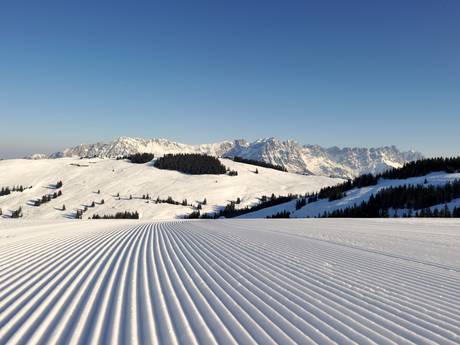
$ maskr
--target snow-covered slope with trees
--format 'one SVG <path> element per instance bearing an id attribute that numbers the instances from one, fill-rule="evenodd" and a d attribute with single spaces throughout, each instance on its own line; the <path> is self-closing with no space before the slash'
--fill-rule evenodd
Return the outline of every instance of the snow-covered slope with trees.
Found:
<path id="1" fill-rule="evenodd" d="M 0 205 L 4 217 L 9 217 L 13 211 L 21 207 L 25 219 L 53 219 L 74 218 L 77 211 L 88 207 L 82 218 L 88 218 L 95 214 L 103 215 L 126 211 L 138 211 L 142 219 L 177 218 L 192 213 L 200 204 L 201 212 L 212 212 L 227 205 L 230 201 L 241 200 L 240 207 L 257 203 L 259 198 L 264 195 L 270 196 L 273 192 L 277 195 L 300 194 L 316 191 L 323 187 L 337 184 L 343 180 L 319 176 L 307 176 L 235 162 L 229 159 L 220 159 L 223 165 L 238 172 L 238 176 L 220 175 L 186 175 L 176 171 L 162 170 L 155 168 L 152 163 L 134 164 L 124 160 L 106 159 L 86 159 L 63 158 L 59 159 L 27 160 L 0 160 L 0 188 L 17 186 L 32 187 L 21 192 L 13 192 L 8 195 L 0 196 Z M 60 192 L 63 194 L 39 206 L 34 206 L 34 201 L 46 195 Z M 169 197 L 181 203 L 186 199 L 187 206 L 154 202 L 158 197 L 163 200 Z M 63 182 L 62 188 L 54 188 L 58 180 Z M 148 193 L 151 200 L 143 199 Z M 207 204 L 202 204 L 205 198 Z M 258 174 L 254 173 L 257 167 Z"/>
<path id="2" fill-rule="evenodd" d="M 289 171 L 304 174 L 349 178 L 365 173 L 378 173 L 390 168 L 399 167 L 407 162 L 422 158 L 421 154 L 413 151 L 401 152 L 394 146 L 375 148 L 340 148 L 336 147 L 326 148 L 316 145 L 301 145 L 293 140 L 283 141 L 273 138 L 260 139 L 253 142 L 248 142 L 244 140 L 224 141 L 219 143 L 198 145 L 187 145 L 163 139 L 149 139 L 122 137 L 108 143 L 83 144 L 52 154 L 50 158 L 65 157 L 105 157 L 114 158 L 130 154 L 147 152 L 162 155 L 170 153 L 204 153 L 217 156 L 240 156 L 244 158 L 257 160 L 285 167 Z"/>
<path id="3" fill-rule="evenodd" d="M 0 222 L 0 344 L 6 344 L 251 344 L 460 344 L 460 224 L 458 220 L 398 220 L 311 220 L 225 220 L 145 223 L 121 221 L 94 221 L 38 223 L 23 221 Z"/>
<path id="4" fill-rule="evenodd" d="M 460 179 L 460 173 L 435 172 L 424 176 L 414 177 L 406 179 L 382 179 L 375 185 L 359 188 L 355 188 L 346 192 L 346 196 L 337 200 L 330 201 L 327 199 L 322 199 L 308 204 L 296 211 L 296 200 L 283 204 L 246 214 L 238 218 L 263 218 L 284 211 L 290 212 L 290 217 L 294 218 L 317 217 L 323 215 L 325 211 L 329 213 L 333 211 L 359 205 L 363 202 L 367 202 L 372 195 L 376 195 L 380 190 L 391 187 L 405 186 L 406 185 L 440 186 Z M 402 216 L 408 210 L 395 210 L 391 216 Z M 459 201 L 456 200 L 448 204 L 452 210 L 452 208 L 459 205 Z M 444 205 L 438 205 L 435 207 L 444 207 Z"/>

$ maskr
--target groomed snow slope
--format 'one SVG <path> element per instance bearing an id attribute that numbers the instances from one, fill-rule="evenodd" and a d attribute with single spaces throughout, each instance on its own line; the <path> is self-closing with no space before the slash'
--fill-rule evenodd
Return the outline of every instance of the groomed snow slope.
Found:
<path id="1" fill-rule="evenodd" d="M 299 194 L 316 191 L 325 186 L 336 184 L 343 180 L 319 176 L 306 176 L 258 167 L 258 174 L 254 173 L 256 166 L 233 162 L 228 159 L 220 159 L 226 167 L 238 171 L 238 176 L 218 175 L 187 175 L 174 171 L 155 169 L 151 163 L 143 164 L 133 164 L 123 160 L 105 159 L 85 159 L 64 158 L 40 160 L 10 160 L 0 161 L 0 187 L 19 185 L 27 186 L 32 185 L 32 189 L 0 197 L 0 207 L 6 217 L 19 206 L 23 207 L 24 219 L 57 219 L 74 218 L 77 209 L 81 209 L 95 201 L 96 206 L 89 209 L 84 215 L 85 219 L 96 213 L 100 215 L 126 211 L 138 211 L 142 219 L 171 219 L 181 217 L 192 212 L 193 208 L 177 205 L 148 203 L 140 197 L 148 193 L 154 200 L 159 196 L 163 200 L 169 196 L 180 202 L 185 199 L 195 206 L 206 197 L 208 205 L 203 205 L 203 212 L 211 212 L 226 205 L 232 200 L 241 199 L 240 208 L 257 202 L 262 195 L 286 195 L 290 193 Z M 38 207 L 30 205 L 33 200 L 55 191 L 51 186 L 63 180 L 62 196 Z M 62 205 L 66 205 L 66 210 L 62 210 Z M 105 203 L 99 204 L 103 198 Z M 120 198 L 115 197 L 120 192 Z M 100 194 L 95 193 L 100 189 Z"/>
<path id="2" fill-rule="evenodd" d="M 460 221 L 422 221 L 325 220 L 219 220 L 145 223 L 129 221 L 63 221 L 59 223 L 5 222 L 0 226 L 0 344 L 32 344 L 277 344 L 458 344 L 460 340 L 460 244 Z M 390 247 L 390 237 L 399 232 L 411 238 L 413 249 L 408 257 L 399 253 L 410 243 L 403 243 L 396 237 Z M 357 240 L 351 246 L 341 228 L 350 230 Z M 438 241 L 425 240 L 434 235 Z M 431 253 L 429 262 L 423 253 Z M 326 233 L 329 239 L 321 238 L 321 233 Z M 385 232 L 390 226 L 394 233 Z"/>

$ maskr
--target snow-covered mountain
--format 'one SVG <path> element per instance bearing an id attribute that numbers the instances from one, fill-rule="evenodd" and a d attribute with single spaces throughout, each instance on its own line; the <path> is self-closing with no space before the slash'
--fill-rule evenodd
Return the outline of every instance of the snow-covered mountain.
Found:
<path id="1" fill-rule="evenodd" d="M 302 145 L 292 140 L 282 141 L 275 138 L 269 138 L 261 139 L 251 142 L 244 140 L 225 141 L 211 144 L 189 145 L 175 142 L 165 139 L 150 139 L 121 137 L 108 143 L 82 144 L 50 155 L 50 158 L 71 157 L 106 157 L 113 158 L 136 153 L 146 152 L 161 155 L 171 153 L 205 153 L 211 155 L 226 157 L 240 156 L 244 158 L 258 160 L 286 167 L 290 172 L 347 178 L 353 177 L 365 173 L 377 173 L 393 167 L 400 167 L 406 162 L 423 158 L 420 153 L 413 151 L 400 151 L 394 146 L 388 146 L 376 148 L 340 148 L 336 147 L 326 148 L 316 145 Z"/>

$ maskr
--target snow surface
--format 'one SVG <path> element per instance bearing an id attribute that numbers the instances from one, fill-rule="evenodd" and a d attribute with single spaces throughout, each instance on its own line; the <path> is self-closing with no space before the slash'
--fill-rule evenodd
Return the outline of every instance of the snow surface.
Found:
<path id="1" fill-rule="evenodd" d="M 163 200 L 169 196 L 180 202 L 184 199 L 195 206 L 206 197 L 207 203 L 201 212 L 211 212 L 226 205 L 239 197 L 242 202 L 240 207 L 257 203 L 261 195 L 286 195 L 290 193 L 299 194 L 316 191 L 325 186 L 337 184 L 343 180 L 317 176 L 306 176 L 258 167 L 259 174 L 254 174 L 256 166 L 233 162 L 228 159 L 220 159 L 223 164 L 233 170 L 238 171 L 238 176 L 216 175 L 187 175 L 174 171 L 155 169 L 151 163 L 143 164 L 133 164 L 123 160 L 105 159 L 86 159 L 62 158 L 41 160 L 8 160 L 0 161 L 0 187 L 18 185 L 31 186 L 34 188 L 0 197 L 0 207 L 6 217 L 19 206 L 23 207 L 24 218 L 33 219 L 56 219 L 73 218 L 77 210 L 90 205 L 95 200 L 96 206 L 89 209 L 84 215 L 85 219 L 95 213 L 101 214 L 113 214 L 120 211 L 138 211 L 143 219 L 169 219 L 181 217 L 192 212 L 193 208 L 166 204 L 157 204 L 141 199 L 142 195 L 148 193 L 154 200 L 159 196 Z M 55 191 L 52 186 L 60 180 L 63 181 L 62 196 L 38 207 L 31 205 L 33 200 Z M 102 205 L 97 204 L 102 198 L 106 202 Z M 63 203 L 67 210 L 61 210 Z M 120 193 L 120 200 L 115 196 Z M 100 194 L 95 193 L 100 189 Z M 128 199 L 131 194 L 133 199 Z"/>
<path id="2" fill-rule="evenodd" d="M 176 221 L 149 223 L 130 221 L 71 221 L 49 222 L 13 221 L 0 223 L 0 344 L 27 344 L 313 344 L 460 344 L 460 222 L 456 220 L 306 220 L 252 220 Z"/>
<path id="3" fill-rule="evenodd" d="M 460 179 L 460 173 L 454 173 L 450 174 L 443 172 L 436 172 L 424 176 L 405 179 L 380 179 L 377 185 L 360 188 L 355 188 L 346 192 L 346 196 L 338 200 L 330 201 L 327 199 L 321 199 L 316 202 L 308 204 L 299 210 L 295 210 L 296 200 L 293 201 L 257 211 L 240 216 L 239 218 L 264 218 L 283 211 L 289 211 L 292 218 L 297 218 L 316 217 L 324 213 L 325 211 L 330 212 L 360 204 L 364 201 L 368 201 L 371 195 L 374 195 L 384 188 L 406 185 L 441 185 Z M 458 205 L 458 201 L 454 200 L 448 206 L 452 209 Z M 436 205 L 437 209 L 445 206 L 444 205 Z M 398 214 L 402 215 L 404 210 L 399 210 Z M 426 178 L 427 183 L 424 184 Z"/>

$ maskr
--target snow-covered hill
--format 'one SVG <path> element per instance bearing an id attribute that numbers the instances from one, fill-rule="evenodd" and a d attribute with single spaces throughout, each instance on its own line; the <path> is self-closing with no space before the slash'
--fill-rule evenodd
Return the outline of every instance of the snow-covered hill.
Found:
<path id="1" fill-rule="evenodd" d="M 157 204 L 152 201 L 142 199 L 142 195 L 149 194 L 154 201 L 157 197 L 165 200 L 169 195 L 175 200 L 181 202 L 186 198 L 188 203 L 196 206 L 206 198 L 208 204 L 202 206 L 202 212 L 210 212 L 225 206 L 232 200 L 241 199 L 240 207 L 256 203 L 261 195 L 285 195 L 289 193 L 300 194 L 316 191 L 325 186 L 336 184 L 343 180 L 320 176 L 307 176 L 258 167 L 259 174 L 254 174 L 255 166 L 234 162 L 229 159 L 221 159 L 222 163 L 227 167 L 238 172 L 238 176 L 218 175 L 187 175 L 175 171 L 161 170 L 153 167 L 151 163 L 143 164 L 134 164 L 123 160 L 107 159 L 85 159 L 64 158 L 60 159 L 23 160 L 8 160 L 0 161 L 0 188 L 20 185 L 33 187 L 22 192 L 16 192 L 0 197 L 0 207 L 6 217 L 21 205 L 25 219 L 53 219 L 74 218 L 77 209 L 81 209 L 95 201 L 95 207 L 89 207 L 83 218 L 98 214 L 112 214 L 123 211 L 138 211 L 143 219 L 169 219 L 183 216 L 192 212 L 194 207 L 161 203 Z M 62 195 L 37 207 L 32 205 L 34 200 L 56 191 L 53 187 L 61 179 L 63 183 Z M 62 210 L 62 205 L 66 205 L 66 210 Z M 99 204 L 103 198 L 105 204 Z M 119 192 L 120 198 L 116 197 Z"/>
<path id="2" fill-rule="evenodd" d="M 291 172 L 324 176 L 331 176 L 345 178 L 354 177 L 364 173 L 378 173 L 390 168 L 401 167 L 404 163 L 423 158 L 420 153 L 413 151 L 402 152 L 394 146 L 390 146 L 375 148 L 340 148 L 336 147 L 326 148 L 316 145 L 302 145 L 293 140 L 283 141 L 273 138 L 260 139 L 253 142 L 248 142 L 244 140 L 224 141 L 219 143 L 198 145 L 187 145 L 163 139 L 149 139 L 121 137 L 109 143 L 83 144 L 52 154 L 49 158 L 72 157 L 104 157 L 113 158 L 130 154 L 146 152 L 161 155 L 171 153 L 204 153 L 221 157 L 227 157 L 240 156 L 244 158 L 258 160 L 283 166 Z"/>
<path id="3" fill-rule="evenodd" d="M 325 211 L 329 213 L 336 210 L 359 205 L 363 202 L 367 202 L 372 195 L 374 195 L 384 188 L 401 186 L 406 185 L 442 185 L 456 180 L 460 180 L 460 173 L 454 173 L 436 172 L 423 176 L 404 179 L 380 179 L 377 185 L 360 188 L 355 188 L 346 192 L 346 196 L 338 200 L 330 201 L 327 199 L 321 199 L 315 202 L 310 203 L 296 211 L 296 200 L 283 204 L 267 208 L 240 216 L 239 218 L 264 218 L 283 211 L 287 211 L 291 213 L 290 217 L 295 218 L 316 217 L 323 214 Z M 460 200 L 456 199 L 447 205 L 452 209 L 460 204 Z M 398 216 L 402 216 L 407 210 L 396 210 L 394 215 Z M 444 205 L 433 205 L 437 208 L 444 207 Z"/>

